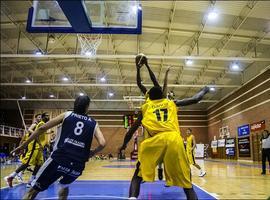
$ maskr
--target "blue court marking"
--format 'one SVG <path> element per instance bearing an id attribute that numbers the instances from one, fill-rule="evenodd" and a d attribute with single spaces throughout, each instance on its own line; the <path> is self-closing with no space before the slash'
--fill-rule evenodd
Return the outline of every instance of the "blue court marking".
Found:
<path id="1" fill-rule="evenodd" d="M 108 168 L 135 168 L 135 165 L 105 165 L 101 167 Z"/>
<path id="2" fill-rule="evenodd" d="M 104 200 L 115 199 L 127 199 L 129 189 L 130 181 L 76 181 L 70 186 L 69 199 L 100 199 Z M 157 199 L 164 200 L 175 200 L 186 199 L 185 195 L 182 189 L 178 187 L 164 187 L 165 181 L 159 181 L 154 183 L 145 183 L 141 185 L 141 190 L 140 195 L 138 199 L 142 199 L 157 200 Z M 5 200 L 16 199 L 21 199 L 26 190 L 26 186 L 24 183 L 13 188 L 9 188 L 1 189 L 1 199 L 7 199 Z M 46 191 L 39 193 L 36 199 L 57 199 L 57 194 L 58 188 L 57 184 L 53 184 Z M 194 185 L 194 188 L 197 194 L 199 199 L 203 199 L 212 200 L 217 199 L 198 187 Z"/>
<path id="3" fill-rule="evenodd" d="M 213 162 L 221 164 L 230 165 L 237 165 L 246 167 L 259 168 L 261 169 L 263 167 L 259 164 L 255 164 L 241 163 L 236 161 L 234 162 L 227 161 L 213 160 L 204 160 L 208 162 Z M 270 169 L 270 167 L 268 166 L 265 167 L 268 169 Z"/>

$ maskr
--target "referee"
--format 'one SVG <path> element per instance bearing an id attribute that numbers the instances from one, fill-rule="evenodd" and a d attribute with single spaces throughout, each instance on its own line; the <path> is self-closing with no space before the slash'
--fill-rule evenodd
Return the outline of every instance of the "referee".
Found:
<path id="1" fill-rule="evenodd" d="M 262 173 L 260 174 L 265 175 L 266 173 L 266 159 L 268 159 L 269 165 L 270 167 L 270 134 L 268 130 L 264 130 L 262 134 L 262 140 L 261 138 L 262 146 Z"/>

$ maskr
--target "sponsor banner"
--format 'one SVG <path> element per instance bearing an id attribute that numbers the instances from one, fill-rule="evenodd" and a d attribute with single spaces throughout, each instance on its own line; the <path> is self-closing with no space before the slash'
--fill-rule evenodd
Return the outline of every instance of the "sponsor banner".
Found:
<path id="1" fill-rule="evenodd" d="M 219 139 L 218 142 L 218 147 L 225 147 L 225 139 Z"/>
<path id="2" fill-rule="evenodd" d="M 250 125 L 251 129 L 251 131 L 255 132 L 254 131 L 264 130 L 265 128 L 265 120 L 262 120 L 262 121 L 254 123 Z"/>
<path id="3" fill-rule="evenodd" d="M 211 148 L 216 148 L 218 144 L 218 141 L 217 140 L 213 140 L 212 142 L 211 140 Z"/>
<path id="4" fill-rule="evenodd" d="M 238 128 L 238 137 L 248 136 L 250 133 L 250 128 L 249 124 L 245 124 L 247 125 L 243 125 L 239 127 Z"/>
<path id="5" fill-rule="evenodd" d="M 228 147 L 230 148 L 226 148 L 226 155 L 229 156 L 234 156 L 235 154 L 235 148 L 233 147 Z"/>
<path id="6" fill-rule="evenodd" d="M 250 149 L 250 140 L 249 135 L 248 137 L 238 138 L 238 145 L 239 153 L 239 157 L 249 157 L 251 156 Z"/>
<path id="7" fill-rule="evenodd" d="M 235 147 L 235 138 L 227 138 L 226 141 L 226 145 L 224 146 L 229 147 Z"/>

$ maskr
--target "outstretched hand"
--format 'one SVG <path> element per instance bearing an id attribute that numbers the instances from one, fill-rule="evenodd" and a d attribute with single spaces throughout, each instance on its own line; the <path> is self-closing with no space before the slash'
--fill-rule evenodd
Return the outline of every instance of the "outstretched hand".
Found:
<path id="1" fill-rule="evenodd" d="M 135 61 L 136 67 L 139 69 L 145 64 L 147 67 L 148 65 L 147 57 L 143 54 L 140 54 L 136 56 Z"/>
<path id="2" fill-rule="evenodd" d="M 20 154 L 23 149 L 24 151 L 24 146 L 20 145 L 20 146 L 10 152 L 11 155 L 15 155 Z"/>

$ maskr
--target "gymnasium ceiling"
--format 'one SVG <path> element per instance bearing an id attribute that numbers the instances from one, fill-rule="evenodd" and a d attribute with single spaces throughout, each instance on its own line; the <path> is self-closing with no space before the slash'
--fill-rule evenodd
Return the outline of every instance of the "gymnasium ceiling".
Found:
<path id="1" fill-rule="evenodd" d="M 88 94 L 93 100 L 92 109 L 128 109 L 140 106 L 139 96 L 141 95 L 136 85 L 136 69 L 134 63 L 134 58 L 116 59 L 114 55 L 135 55 L 140 52 L 156 58 L 149 59 L 149 63 L 161 84 L 167 67 L 172 66 L 169 78 L 169 89 L 174 91 L 177 98 L 191 96 L 205 84 L 216 85 L 216 92 L 207 95 L 199 104 L 182 108 L 189 110 L 205 110 L 258 74 L 270 65 L 270 1 L 142 1 L 143 21 L 142 35 L 103 35 L 102 42 L 97 52 L 98 55 L 108 55 L 106 59 L 100 57 L 96 59 L 82 58 L 74 58 L 71 54 L 79 54 L 80 49 L 76 49 L 76 34 L 54 34 L 55 43 L 47 43 L 48 34 L 28 34 L 25 29 L 28 9 L 32 5 L 32 1 L 1 1 L 1 107 L 16 106 L 16 100 L 20 99 L 21 104 L 26 108 L 72 108 L 72 99 L 81 93 Z M 3 55 L 8 54 L 32 54 L 39 49 L 49 55 L 71 55 L 64 58 L 35 58 L 31 57 L 23 58 L 16 57 L 8 58 Z M 189 66 L 181 56 L 198 56 L 201 58 L 195 61 Z M 142 68 L 143 83 L 151 86 L 150 78 L 145 68 Z M 233 61 L 240 65 L 240 70 L 233 71 L 231 67 Z M 208 19 L 208 13 L 214 11 L 217 15 L 216 19 Z M 103 76 L 107 77 L 105 83 L 99 80 Z M 108 96 L 109 92 L 114 93 L 113 97 Z M 63 77 L 69 78 L 65 83 Z M 209 55 L 217 60 L 209 59 Z M 235 57 L 242 57 L 236 61 Z M 32 83 L 25 83 L 28 79 Z M 127 100 L 131 97 L 134 101 Z M 25 96 L 25 101 L 21 98 Z"/>

